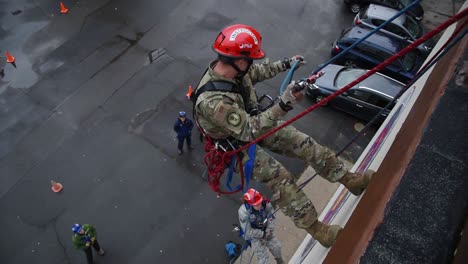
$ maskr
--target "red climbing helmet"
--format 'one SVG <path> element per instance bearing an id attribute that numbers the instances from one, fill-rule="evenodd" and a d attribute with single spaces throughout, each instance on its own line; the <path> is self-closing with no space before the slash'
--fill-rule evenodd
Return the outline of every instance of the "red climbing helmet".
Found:
<path id="1" fill-rule="evenodd" d="M 244 195 L 243 197 L 246 202 L 250 205 L 258 205 L 262 203 L 263 201 L 263 197 L 260 193 L 260 192 L 254 189 L 250 188 Z"/>
<path id="2" fill-rule="evenodd" d="M 260 33 L 252 27 L 242 24 L 237 24 L 226 27 L 222 30 L 217 37 L 212 47 L 216 53 L 230 58 L 234 58 L 261 59 L 265 57 L 265 53 L 261 48 L 261 43 L 262 39 Z"/>

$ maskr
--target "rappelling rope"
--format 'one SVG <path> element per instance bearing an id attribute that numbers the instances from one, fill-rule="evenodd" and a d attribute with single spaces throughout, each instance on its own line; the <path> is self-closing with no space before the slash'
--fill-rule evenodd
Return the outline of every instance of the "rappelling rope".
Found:
<path id="1" fill-rule="evenodd" d="M 461 35 L 458 35 L 468 22 L 464 22 L 462 26 L 457 29 L 445 43 L 429 61 L 422 67 L 420 69 L 413 79 L 400 90 L 396 96 L 368 122 L 364 128 L 360 131 L 338 152 L 334 155 L 337 157 L 340 155 L 362 135 L 368 129 L 377 121 L 380 116 L 384 111 L 389 109 L 391 105 L 395 103 L 412 85 L 438 61 L 457 43 L 467 34 L 468 30 L 465 29 Z M 299 187 L 298 191 L 307 185 L 314 177 L 318 175 L 316 172 L 315 174 L 305 181 L 297 186 Z"/>
<path id="2" fill-rule="evenodd" d="M 233 156 L 231 155 L 236 155 L 250 147 L 251 145 L 256 144 L 306 115 L 316 109 L 326 104 L 331 100 L 345 92 L 375 73 L 381 70 L 400 57 L 401 57 L 427 40 L 439 33 L 452 24 L 464 17 L 468 12 L 467 8 L 449 19 L 434 29 L 418 39 L 386 60 L 362 75 L 344 87 L 320 101 L 319 103 L 315 104 L 273 129 L 261 136 L 235 150 L 222 152 L 216 149 L 216 153 L 221 154 L 221 158 L 211 157 L 216 161 L 223 164 L 215 164 L 215 171 L 214 175 L 215 179 L 210 181 L 213 183 L 219 184 L 219 182 L 221 167 L 225 166 L 227 161 Z M 219 186 L 216 188 L 218 193 L 232 193 L 237 192 L 223 192 L 219 190 Z M 213 175 L 210 175 L 210 171 L 209 169 L 207 178 L 213 178 Z M 314 72 L 316 72 L 325 66 L 332 61 L 330 61 Z M 240 167 L 241 174 L 244 168 Z M 208 167 L 210 163 L 206 163 Z M 343 53 L 341 53 L 336 56 L 339 56 Z M 228 157 L 229 159 L 224 159 Z"/>
<path id="3" fill-rule="evenodd" d="M 325 98 L 318 103 L 311 106 L 306 109 L 292 118 L 286 121 L 277 127 L 268 132 L 263 135 L 233 151 L 225 152 L 230 154 L 238 153 L 248 148 L 251 144 L 256 144 L 275 133 L 281 129 L 287 126 L 301 118 L 307 114 L 322 106 L 330 101 L 353 87 L 357 84 L 361 82 L 369 77 L 373 74 L 381 70 L 394 61 L 400 57 L 401 57 L 427 40 L 439 33 L 443 30 L 449 26 L 462 18 L 467 15 L 468 9 L 464 9 L 464 10 L 454 16 L 450 18 L 440 25 L 433 30 L 427 33 L 420 38 L 415 41 L 386 60 L 362 75 L 350 83 L 334 93 Z"/>
<path id="4" fill-rule="evenodd" d="M 205 148 L 210 150 L 204 157 L 204 161 L 207 167 L 206 173 L 203 174 L 206 176 L 210 186 L 218 195 L 223 194 L 229 194 L 237 192 L 244 188 L 244 179 L 241 179 L 242 183 L 241 187 L 233 191 L 221 191 L 219 187 L 220 178 L 222 177 L 225 167 L 230 167 L 228 181 L 232 178 L 232 164 L 229 162 L 234 162 L 235 159 L 233 155 L 236 155 L 238 160 L 238 153 L 244 149 L 229 153 L 220 151 L 214 144 L 206 134 L 202 131 L 201 127 L 197 124 L 200 129 L 201 134 L 203 134 L 207 140 Z M 347 48 L 314 71 L 312 75 L 308 78 L 311 80 L 322 69 L 335 61 L 346 53 L 395 19 L 420 2 L 422 0 L 417 0 L 400 11 L 392 17 Z M 298 68 L 299 60 L 296 60 L 283 82 L 280 88 L 280 95 L 286 86 L 291 82 L 294 71 Z M 243 173 L 243 167 L 238 162 L 239 170 Z M 219 155 L 224 157 L 217 157 L 214 155 Z M 318 107 L 323 105 L 323 103 L 317 106 Z M 231 189 L 228 184 L 228 189 Z M 214 160 L 215 164 L 212 163 Z M 253 144 L 252 142 L 249 146 Z"/>
<path id="5" fill-rule="evenodd" d="M 419 45 L 428 39 L 434 36 L 455 22 L 466 16 L 468 11 L 466 9 L 446 21 L 435 29 L 423 36 L 407 47 L 367 72 L 355 80 L 333 94 L 324 99 L 318 103 L 310 107 L 281 125 L 251 142 L 232 152 L 236 153 L 244 150 L 249 147 L 249 145 L 255 144 L 275 133 L 279 130 L 299 119 L 308 113 L 327 103 L 329 101 L 338 96 L 355 85 L 366 79 L 373 74 L 383 68 Z M 381 113 L 387 109 L 411 86 L 438 61 L 457 43 L 466 35 L 468 30 L 465 29 L 461 35 L 457 36 L 461 30 L 466 26 L 466 20 L 462 26 L 457 29 L 447 41 L 439 50 L 418 72 L 410 82 L 406 84 L 404 88 L 396 95 L 392 101 L 388 104 L 371 120 L 368 123 L 344 148 L 335 155 L 338 156 L 348 147 L 367 129 L 377 120 Z M 300 190 L 318 174 L 316 173 L 312 177 L 300 185 L 298 186 Z M 295 68 L 293 65 L 292 69 L 289 79 L 292 78 L 292 73 Z M 326 65 L 316 70 L 315 73 L 324 68 Z M 337 57 L 328 62 L 328 64 L 332 63 Z M 249 264 L 253 257 L 253 252 L 249 260 Z M 280 209 L 278 208 L 273 213 L 273 215 Z M 240 260 L 242 263 L 242 255 Z"/>
<path id="6" fill-rule="evenodd" d="M 237 161 L 237 164 L 242 168 L 242 161 L 240 157 L 237 153 L 232 154 L 224 151 L 218 147 L 214 141 L 209 137 L 205 136 L 206 140 L 204 152 L 206 153 L 203 158 L 203 162 L 207 165 L 206 175 L 208 183 L 211 189 L 219 195 L 222 194 L 231 194 L 235 193 L 239 191 L 243 188 L 244 184 L 244 173 L 243 169 L 240 170 L 241 183 L 241 187 L 234 190 L 227 191 L 223 191 L 219 188 L 220 184 L 220 178 L 223 176 L 226 166 L 231 164 Z"/>

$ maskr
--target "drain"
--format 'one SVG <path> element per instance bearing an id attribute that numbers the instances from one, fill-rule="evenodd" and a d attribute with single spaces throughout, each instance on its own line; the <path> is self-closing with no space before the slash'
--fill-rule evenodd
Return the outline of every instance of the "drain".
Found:
<path id="1" fill-rule="evenodd" d="M 149 55 L 148 53 L 150 63 L 152 63 L 166 54 L 166 52 L 164 48 L 160 48 L 149 52 Z"/>

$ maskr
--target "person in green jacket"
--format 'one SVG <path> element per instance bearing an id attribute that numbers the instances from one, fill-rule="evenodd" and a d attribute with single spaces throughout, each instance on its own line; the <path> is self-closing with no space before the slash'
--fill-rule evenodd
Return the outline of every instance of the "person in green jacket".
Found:
<path id="1" fill-rule="evenodd" d="M 91 246 L 97 251 L 100 256 L 104 255 L 104 250 L 100 246 L 98 242 L 96 237 L 97 235 L 95 227 L 89 224 L 73 224 L 72 228 L 73 234 L 72 239 L 74 247 L 78 249 L 84 250 L 86 255 L 88 264 L 93 264 L 93 257 L 92 253 Z"/>

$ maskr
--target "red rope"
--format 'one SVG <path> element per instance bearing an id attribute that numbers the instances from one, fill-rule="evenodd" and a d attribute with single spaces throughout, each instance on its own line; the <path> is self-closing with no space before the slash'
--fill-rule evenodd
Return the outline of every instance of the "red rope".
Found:
<path id="1" fill-rule="evenodd" d="M 284 123 L 252 141 L 236 150 L 230 152 L 240 152 L 246 149 L 250 146 L 259 142 L 275 133 L 281 129 L 289 125 L 307 114 L 329 102 L 331 100 L 353 87 L 367 78 L 378 71 L 384 68 L 400 57 L 401 57 L 427 40 L 432 37 L 439 33 L 446 28 L 455 22 L 467 15 L 468 9 L 465 9 L 456 15 L 450 18 L 440 25 L 420 38 L 416 40 L 416 41 L 384 61 L 344 87 L 322 100 L 318 103 L 311 106 L 305 110 Z"/>
<path id="2" fill-rule="evenodd" d="M 209 185 L 211 189 L 219 195 L 222 194 L 231 194 L 236 193 L 243 189 L 244 185 L 244 173 L 243 168 L 242 161 L 239 154 L 235 152 L 226 152 L 220 149 L 217 149 L 213 141 L 209 136 L 205 136 L 206 141 L 204 150 L 206 154 L 204 155 L 203 160 L 207 168 L 207 180 Z M 232 161 L 232 156 L 236 154 L 237 165 L 240 171 L 241 185 L 239 189 L 231 191 L 222 191 L 220 188 L 220 180 L 224 173 L 226 167 L 229 167 Z"/>
<path id="3" fill-rule="evenodd" d="M 427 63 L 426 61 L 426 65 L 420 69 L 419 69 L 417 74 L 415 75 L 418 75 L 425 67 L 426 66 L 432 63 L 438 56 L 450 43 L 460 32 L 464 29 L 468 22 L 467 20 L 465 20 L 462 25 L 458 27 L 444 44 L 432 57 Z"/>
<path id="4" fill-rule="evenodd" d="M 327 103 L 372 75 L 406 54 L 410 51 L 462 18 L 467 15 L 468 9 L 465 9 L 449 19 L 408 46 L 375 67 L 365 73 L 358 78 L 334 93 L 322 100 L 318 103 L 311 106 L 302 112 L 268 132 L 236 150 L 225 152 L 216 148 L 215 145 L 209 136 L 205 136 L 207 141 L 205 145 L 205 151 L 204 162 L 208 169 L 207 177 L 210 188 L 219 194 L 230 194 L 240 191 L 238 190 L 227 192 L 221 191 L 219 187 L 220 185 L 220 178 L 223 176 L 225 168 L 229 166 L 233 155 L 237 155 L 237 161 L 241 174 L 242 188 L 244 185 L 244 175 L 242 163 L 238 153 L 250 147 L 251 145 L 256 144 L 311 112 Z"/>

